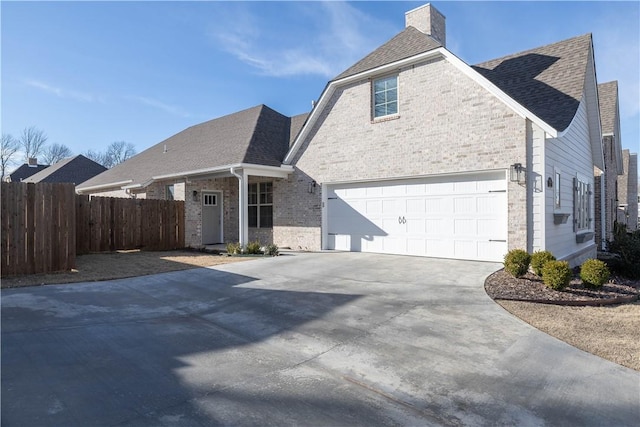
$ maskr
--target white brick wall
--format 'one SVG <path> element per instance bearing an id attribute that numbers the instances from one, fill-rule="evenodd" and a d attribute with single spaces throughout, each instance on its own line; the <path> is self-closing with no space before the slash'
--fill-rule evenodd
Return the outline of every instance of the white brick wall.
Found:
<path id="1" fill-rule="evenodd" d="M 274 235 L 277 244 L 294 248 L 320 249 L 321 204 L 320 184 L 365 180 L 373 180 L 488 170 L 506 170 L 515 162 L 526 164 L 526 121 L 444 59 L 428 62 L 401 70 L 399 74 L 399 118 L 372 123 L 371 116 L 371 82 L 365 80 L 337 89 L 327 106 L 294 159 L 295 172 L 288 180 L 289 186 L 276 186 L 278 211 Z M 509 248 L 526 248 L 526 196 L 524 187 L 510 182 L 508 188 L 509 218 Z M 314 193 L 308 193 L 308 184 L 311 180 L 318 183 Z"/>

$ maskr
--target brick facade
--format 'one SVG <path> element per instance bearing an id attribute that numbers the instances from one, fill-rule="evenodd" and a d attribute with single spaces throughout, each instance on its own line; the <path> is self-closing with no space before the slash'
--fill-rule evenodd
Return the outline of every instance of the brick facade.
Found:
<path id="1" fill-rule="evenodd" d="M 286 209 L 274 230 L 275 243 L 316 250 L 321 248 L 321 184 L 368 180 L 379 180 L 489 170 L 508 170 L 509 165 L 518 162 L 526 165 L 526 121 L 447 61 L 439 58 L 401 70 L 398 75 L 399 95 L 399 115 L 388 120 L 374 121 L 371 117 L 371 81 L 364 80 L 337 89 L 293 160 L 295 172 L 289 179 L 289 188 L 278 195 L 278 210 Z M 509 222 L 509 248 L 526 248 L 527 242 L 526 188 L 510 182 L 508 186 Z M 314 192 L 308 192 L 308 184 L 314 181 L 318 184 Z"/>

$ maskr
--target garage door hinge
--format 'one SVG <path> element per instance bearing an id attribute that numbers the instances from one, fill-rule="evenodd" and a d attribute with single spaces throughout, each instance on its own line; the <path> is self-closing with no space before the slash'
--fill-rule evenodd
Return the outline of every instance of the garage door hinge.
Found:
<path id="1" fill-rule="evenodd" d="M 330 200 L 334 200 L 339 198 L 337 197 L 329 197 L 326 199 Z"/>
<path id="2" fill-rule="evenodd" d="M 330 233 L 329 231 L 328 235 L 333 236 L 335 236 L 339 234 L 337 233 Z"/>
<path id="3" fill-rule="evenodd" d="M 507 190 L 490 190 L 487 192 L 492 193 L 506 193 Z"/>
<path id="4" fill-rule="evenodd" d="M 506 240 L 496 239 L 489 239 L 490 242 L 506 242 Z"/>

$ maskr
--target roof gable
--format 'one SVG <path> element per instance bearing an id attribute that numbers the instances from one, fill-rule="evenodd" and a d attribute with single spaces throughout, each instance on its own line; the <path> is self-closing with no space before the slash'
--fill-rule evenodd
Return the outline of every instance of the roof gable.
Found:
<path id="1" fill-rule="evenodd" d="M 25 163 L 19 167 L 9 175 L 11 182 L 20 182 L 29 177 L 49 167 L 49 165 L 45 165 L 39 164 L 35 166 L 31 166 Z"/>
<path id="2" fill-rule="evenodd" d="M 82 155 L 76 156 L 64 159 L 33 175 L 23 181 L 24 182 L 39 183 L 37 182 L 58 183 L 69 183 L 80 184 L 89 179 L 107 170 L 104 166 Z"/>
<path id="3" fill-rule="evenodd" d="M 334 80 L 338 80 L 347 77 L 372 69 L 426 52 L 442 46 L 441 43 L 411 26 L 408 26 L 394 37 L 337 76 Z"/>
<path id="4" fill-rule="evenodd" d="M 617 112 L 618 98 L 618 88 L 617 81 L 598 84 L 598 94 L 602 131 L 604 135 L 610 134 L 614 134 L 616 130 L 616 123 L 618 111 Z"/>
<path id="5" fill-rule="evenodd" d="M 591 50 L 591 33 L 537 48 L 495 59 L 471 67 L 494 84 L 517 102 L 558 131 L 563 131 L 569 126 L 577 111 L 585 86 L 585 78 Z"/>
<path id="6" fill-rule="evenodd" d="M 190 171 L 203 170 L 226 165 L 249 164 L 272 166 L 279 166 L 289 146 L 290 132 L 290 119 L 263 104 L 248 109 L 211 120 L 188 128 L 144 151 L 83 184 L 80 188 L 112 185 L 115 187 L 125 182 L 132 186 L 143 186 L 152 181 L 153 177 L 168 176 L 184 173 L 188 175 Z"/>

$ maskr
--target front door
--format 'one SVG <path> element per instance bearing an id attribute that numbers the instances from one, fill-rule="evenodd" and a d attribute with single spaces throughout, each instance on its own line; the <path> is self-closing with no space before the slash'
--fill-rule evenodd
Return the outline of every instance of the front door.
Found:
<path id="1" fill-rule="evenodd" d="M 202 192 L 202 245 L 222 243 L 221 227 L 222 223 L 221 208 L 221 193 L 217 192 Z"/>

